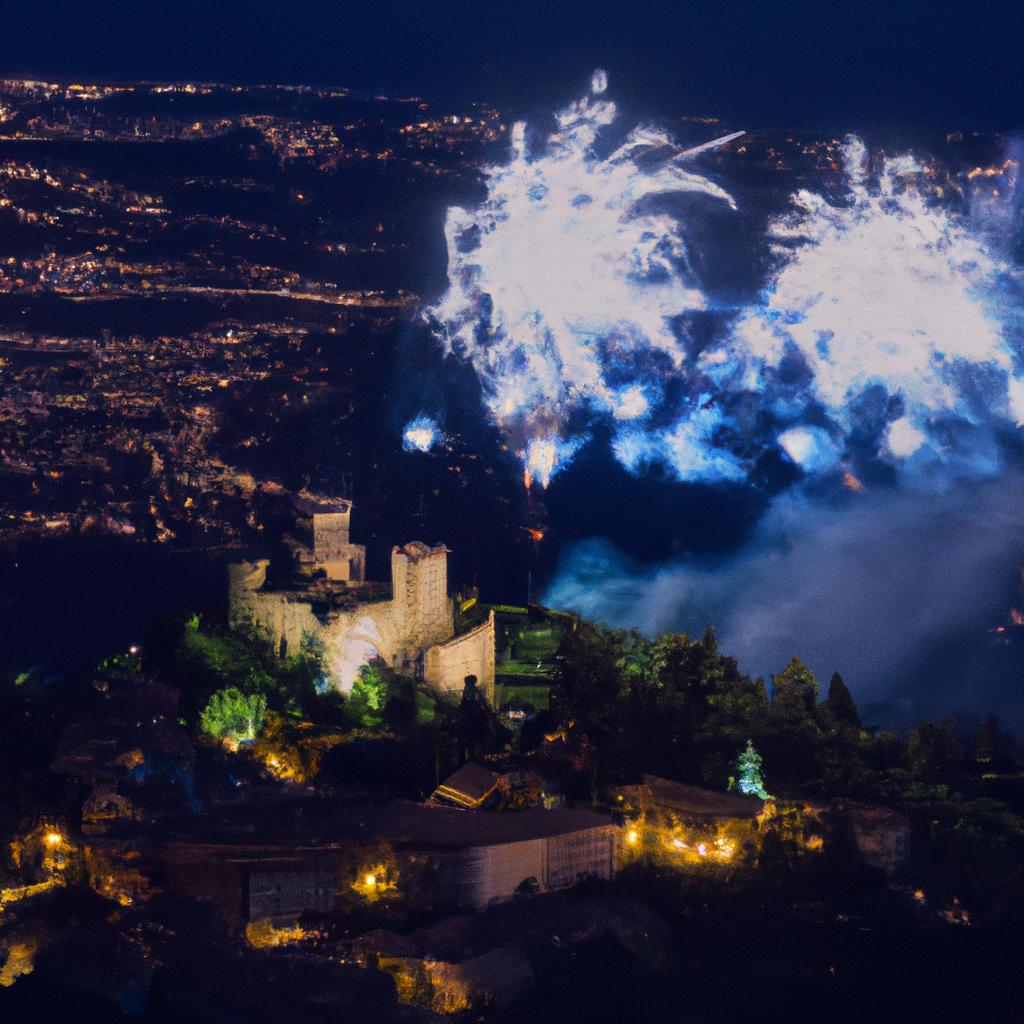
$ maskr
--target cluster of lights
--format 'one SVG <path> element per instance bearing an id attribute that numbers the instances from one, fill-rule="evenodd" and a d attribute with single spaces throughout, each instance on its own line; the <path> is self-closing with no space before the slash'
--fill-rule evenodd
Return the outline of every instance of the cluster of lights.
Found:
<path id="1" fill-rule="evenodd" d="M 688 842 L 676 834 L 666 841 L 667 847 L 675 853 L 692 855 L 700 859 L 710 858 L 722 861 L 730 860 L 736 852 L 737 844 L 734 840 L 721 836 L 711 840 L 700 840 L 695 843 Z M 640 832 L 635 828 L 630 828 L 626 833 L 625 839 L 628 846 L 635 847 L 640 843 L 642 837 Z"/>
<path id="2" fill-rule="evenodd" d="M 384 864 L 378 864 L 360 872 L 351 886 L 353 890 L 370 902 L 374 902 L 382 897 L 397 894 L 397 884 L 393 876 Z"/>

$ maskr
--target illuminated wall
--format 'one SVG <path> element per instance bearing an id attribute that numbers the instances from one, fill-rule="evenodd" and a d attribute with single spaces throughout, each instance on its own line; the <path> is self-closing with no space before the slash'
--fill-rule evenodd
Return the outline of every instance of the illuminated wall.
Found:
<path id="1" fill-rule="evenodd" d="M 444 644 L 429 648 L 425 654 L 424 671 L 425 681 L 436 689 L 458 692 L 463 690 L 465 678 L 471 675 L 476 677 L 478 688 L 490 703 L 494 705 L 495 676 L 495 623 L 493 610 L 487 621 L 479 627 Z"/>
<path id="2" fill-rule="evenodd" d="M 454 631 L 454 610 L 447 592 L 447 549 L 442 546 L 431 548 L 419 541 L 392 550 L 392 599 L 359 604 L 351 609 L 332 611 L 322 618 L 315 614 L 309 596 L 302 591 L 264 590 L 268 560 L 229 566 L 229 616 L 233 625 L 250 624 L 265 632 L 276 649 L 285 655 L 299 652 L 305 634 L 321 639 L 326 653 L 325 668 L 337 689 L 350 690 L 357 666 L 377 656 L 396 669 L 403 669 L 429 647 L 449 641 Z"/>
<path id="3" fill-rule="evenodd" d="M 609 880 L 614 877 L 618 862 L 620 829 L 614 825 L 601 825 L 553 836 L 470 848 L 465 851 L 460 867 L 462 874 L 462 902 L 477 909 L 512 898 L 523 881 L 530 878 L 536 879 L 540 892 L 570 887 L 588 876 Z"/>

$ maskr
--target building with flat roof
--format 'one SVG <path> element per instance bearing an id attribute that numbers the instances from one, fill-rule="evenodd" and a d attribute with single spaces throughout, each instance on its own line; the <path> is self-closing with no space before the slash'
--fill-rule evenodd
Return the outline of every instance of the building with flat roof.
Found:
<path id="1" fill-rule="evenodd" d="M 112 835 L 95 837 L 94 848 L 109 858 L 130 853 L 132 870 L 151 876 L 157 886 L 211 902 L 237 928 L 257 919 L 294 920 L 304 913 L 331 913 L 342 897 L 352 898 L 352 890 L 372 900 L 386 884 L 387 897 L 438 910 L 481 909 L 524 892 L 546 892 L 568 888 L 587 878 L 612 879 L 618 868 L 621 828 L 608 816 L 588 810 L 565 809 L 491 813 L 402 802 L 338 810 L 325 806 L 309 808 L 301 826 L 281 815 L 261 813 L 257 829 L 248 818 L 229 824 L 200 823 L 167 839 L 125 841 Z M 388 862 L 388 877 L 379 866 L 382 857 Z"/>

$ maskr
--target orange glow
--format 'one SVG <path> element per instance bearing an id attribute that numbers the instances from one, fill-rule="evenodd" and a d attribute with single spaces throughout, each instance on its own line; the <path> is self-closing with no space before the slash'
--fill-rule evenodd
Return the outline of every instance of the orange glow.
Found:
<path id="1" fill-rule="evenodd" d="M 969 171 L 967 177 L 971 180 L 981 177 L 990 178 L 1000 176 L 1009 171 L 1016 170 L 1018 165 L 1015 161 L 1007 159 L 1001 167 L 976 167 Z"/>
<path id="2" fill-rule="evenodd" d="M 862 482 L 847 469 L 843 475 L 843 486 L 856 493 L 861 492 L 864 488 Z"/>

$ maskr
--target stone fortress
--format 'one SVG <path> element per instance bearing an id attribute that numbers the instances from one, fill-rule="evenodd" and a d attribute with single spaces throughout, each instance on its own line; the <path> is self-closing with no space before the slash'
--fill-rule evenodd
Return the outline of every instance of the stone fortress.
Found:
<path id="1" fill-rule="evenodd" d="M 391 549 L 391 589 L 365 580 L 365 547 L 349 542 L 352 502 L 302 491 L 292 500 L 300 536 L 285 538 L 293 560 L 285 582 L 276 585 L 271 579 L 269 558 L 229 566 L 229 614 L 232 624 L 249 624 L 267 634 L 281 656 L 300 651 L 304 643 L 319 641 L 324 649 L 324 668 L 332 685 L 344 692 L 350 690 L 361 666 L 379 658 L 396 670 L 422 676 L 435 690 L 461 692 L 469 675 L 493 706 L 495 689 L 495 627 L 493 611 L 483 625 L 456 637 L 454 606 L 447 587 L 447 547 L 414 541 Z"/>

